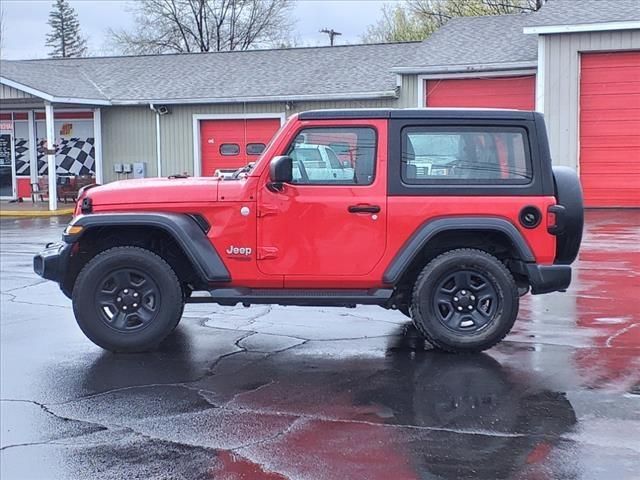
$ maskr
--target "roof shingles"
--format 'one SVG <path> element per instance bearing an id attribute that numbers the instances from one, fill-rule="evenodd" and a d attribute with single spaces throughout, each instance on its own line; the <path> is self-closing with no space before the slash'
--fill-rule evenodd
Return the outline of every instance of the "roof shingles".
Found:
<path id="1" fill-rule="evenodd" d="M 394 64 L 407 59 L 419 43 L 397 43 L 391 44 L 326 47 L 173 55 L 122 57 L 96 57 L 92 58 L 24 61 L 7 61 L 2 63 L 2 76 L 56 96 L 69 96 L 69 90 L 75 91 L 75 98 L 82 94 L 90 98 L 106 98 L 114 103 L 145 100 L 218 99 L 312 96 L 360 94 L 382 95 L 380 93 L 392 94 L 396 85 L 394 76 L 390 71 Z M 81 91 L 76 91 L 76 84 L 82 85 Z"/>
<path id="2" fill-rule="evenodd" d="M 523 29 L 532 15 L 521 14 L 515 15 L 468 17 L 455 18 L 449 21 L 416 49 L 413 57 L 408 65 L 396 65 L 400 67 L 406 67 L 417 70 L 436 71 L 445 66 L 447 70 L 454 70 L 456 66 L 463 70 L 465 66 L 475 66 L 491 68 L 496 64 L 520 62 L 528 62 L 535 63 L 537 56 L 537 41 L 535 37 L 523 34 Z"/>
<path id="3" fill-rule="evenodd" d="M 0 76 L 59 98 L 82 98 L 119 103 L 146 103 L 156 101 L 182 101 L 197 102 L 234 101 L 279 98 L 350 97 L 371 98 L 392 95 L 397 85 L 392 71 L 432 73 L 448 71 L 491 70 L 535 66 L 537 55 L 537 37 L 523 33 L 526 26 L 563 25 L 640 20 L 639 0 L 550 0 L 539 12 L 528 14 L 457 18 L 451 20 L 424 42 L 265 50 L 192 54 L 21 61 L 1 61 Z"/>
<path id="4" fill-rule="evenodd" d="M 526 26 L 530 27 L 541 26 L 572 25 L 600 23 L 640 21 L 640 0 L 551 0 L 541 9 L 530 17 L 530 21 Z"/>
<path id="5" fill-rule="evenodd" d="M 81 69 L 75 66 L 61 64 L 49 65 L 45 62 L 35 61 L 0 61 L 0 76 L 18 83 L 59 98 L 79 98 L 106 101 L 105 96 L 95 84 L 83 73 Z"/>

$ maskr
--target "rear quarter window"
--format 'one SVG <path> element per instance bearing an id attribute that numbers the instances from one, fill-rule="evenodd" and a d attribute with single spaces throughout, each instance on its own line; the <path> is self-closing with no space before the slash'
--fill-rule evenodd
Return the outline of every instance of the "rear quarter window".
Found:
<path id="1" fill-rule="evenodd" d="M 469 127 L 465 126 L 451 127 L 412 126 L 402 129 L 401 152 L 401 179 L 407 185 L 452 184 L 498 185 L 505 184 L 528 184 L 533 179 L 527 132 L 524 128 L 512 127 Z"/>

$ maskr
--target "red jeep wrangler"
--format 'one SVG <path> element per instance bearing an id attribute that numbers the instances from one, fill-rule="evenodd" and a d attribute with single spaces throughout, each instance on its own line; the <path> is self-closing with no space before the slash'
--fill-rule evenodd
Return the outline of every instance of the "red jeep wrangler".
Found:
<path id="1" fill-rule="evenodd" d="M 71 301 L 80 328 L 93 342 L 110 351 L 141 351 L 155 347 L 178 325 L 186 302 L 212 302 L 224 305 L 272 304 L 314 306 L 349 306 L 373 304 L 405 313 L 433 346 L 455 352 L 484 350 L 496 344 L 510 331 L 518 313 L 520 295 L 564 291 L 571 281 L 571 264 L 578 254 L 583 228 L 582 194 L 578 178 L 571 169 L 552 167 L 543 118 L 538 113 L 506 110 L 375 109 L 310 111 L 293 116 L 275 137 L 258 161 L 225 178 L 192 178 L 176 177 L 123 181 L 84 188 L 62 243 L 50 245 L 33 260 L 37 274 L 57 282 Z"/>

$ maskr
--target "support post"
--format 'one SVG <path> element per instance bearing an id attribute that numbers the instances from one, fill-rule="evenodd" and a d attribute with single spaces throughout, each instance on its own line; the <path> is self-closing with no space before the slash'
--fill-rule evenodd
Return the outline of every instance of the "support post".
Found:
<path id="1" fill-rule="evenodd" d="M 47 154 L 49 189 L 49 210 L 53 211 L 57 210 L 57 183 L 55 145 L 54 111 L 53 105 L 49 102 L 45 102 L 45 115 L 47 139 Z"/>
<path id="2" fill-rule="evenodd" d="M 103 184 L 103 166 L 102 143 L 101 116 L 101 108 L 97 108 L 93 110 L 94 147 L 95 157 L 95 164 L 94 164 L 96 179 L 96 183 Z"/>
<path id="3" fill-rule="evenodd" d="M 30 171 L 30 184 L 38 183 L 38 176 L 37 149 L 38 148 L 35 122 L 34 113 L 32 109 L 27 112 L 28 124 L 29 157 Z"/>
<path id="4" fill-rule="evenodd" d="M 162 167 L 161 144 L 161 134 L 160 115 L 157 111 L 155 112 L 156 118 L 156 150 L 157 156 L 156 161 L 157 159 L 157 177 L 162 177 Z"/>
<path id="5" fill-rule="evenodd" d="M 544 113 L 546 72 L 545 73 L 546 63 L 545 53 L 546 43 L 546 39 L 544 35 L 538 35 L 538 49 L 537 60 L 538 64 L 537 68 L 536 77 L 535 110 L 540 113 Z"/>

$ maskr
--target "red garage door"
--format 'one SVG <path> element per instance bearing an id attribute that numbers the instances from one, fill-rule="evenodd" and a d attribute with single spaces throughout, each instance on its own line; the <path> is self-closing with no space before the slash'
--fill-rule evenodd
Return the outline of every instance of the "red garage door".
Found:
<path id="1" fill-rule="evenodd" d="M 425 83 L 425 105 L 429 107 L 465 107 L 488 108 L 509 108 L 527 110 L 533 110 L 535 106 L 535 76 L 511 77 L 427 80 Z"/>
<path id="2" fill-rule="evenodd" d="M 267 118 L 265 119 L 230 119 L 202 120 L 200 124 L 200 137 L 202 172 L 202 176 L 212 176 L 217 169 L 235 169 L 257 159 L 259 155 L 280 127 L 280 118 Z"/>
<path id="3" fill-rule="evenodd" d="M 600 53 L 586 53 L 581 55 L 580 101 L 580 174 L 585 196 L 585 205 L 595 207 L 640 207 L 640 51 L 632 52 Z"/>

